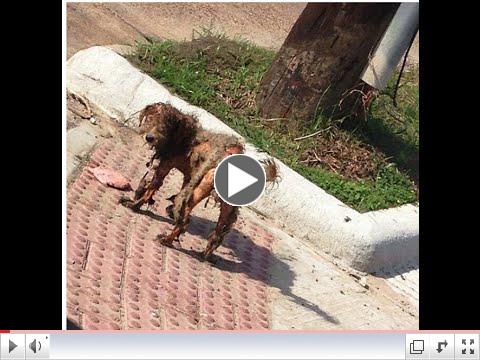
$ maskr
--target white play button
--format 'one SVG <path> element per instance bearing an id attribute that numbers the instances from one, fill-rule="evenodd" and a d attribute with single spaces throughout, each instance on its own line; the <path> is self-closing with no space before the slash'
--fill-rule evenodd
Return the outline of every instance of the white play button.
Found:
<path id="1" fill-rule="evenodd" d="M 234 195 L 250 186 L 258 181 L 258 179 L 251 175 L 234 165 L 228 162 L 228 196 L 229 198 Z"/>
<path id="2" fill-rule="evenodd" d="M 242 154 L 237 154 L 229 156 L 222 160 L 215 170 L 214 179 L 214 185 L 216 192 L 223 201 L 234 206 L 245 206 L 251 204 L 261 196 L 265 188 L 266 177 L 264 168 L 257 160 L 249 156 Z"/>

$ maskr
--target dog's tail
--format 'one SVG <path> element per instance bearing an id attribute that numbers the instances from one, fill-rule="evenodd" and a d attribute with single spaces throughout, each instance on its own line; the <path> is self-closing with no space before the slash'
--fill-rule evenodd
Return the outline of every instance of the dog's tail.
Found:
<path id="1" fill-rule="evenodd" d="M 270 183 L 277 184 L 281 179 L 281 178 L 278 165 L 273 158 L 269 157 L 271 158 L 267 158 L 260 161 L 262 164 L 264 168 L 266 176 L 266 181 Z"/>

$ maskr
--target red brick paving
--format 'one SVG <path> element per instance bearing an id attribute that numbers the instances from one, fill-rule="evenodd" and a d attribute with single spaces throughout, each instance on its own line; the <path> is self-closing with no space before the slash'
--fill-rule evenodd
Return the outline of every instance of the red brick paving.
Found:
<path id="1" fill-rule="evenodd" d="M 84 329 L 269 329 L 269 321 L 267 287 L 268 271 L 272 257 L 270 251 L 274 238 L 265 230 L 250 223 L 240 216 L 234 228 L 226 238 L 223 246 L 217 250 L 214 264 L 201 261 L 198 255 L 205 248 L 207 235 L 214 225 L 211 209 L 198 209 L 197 216 L 192 218 L 188 232 L 181 236 L 180 245 L 175 249 L 165 247 L 154 240 L 157 234 L 167 231 L 173 227 L 166 217 L 165 207 L 169 204 L 164 199 L 178 188 L 181 179 L 177 173 L 168 176 L 163 187 L 156 196 L 156 202 L 147 213 L 137 214 L 117 203 L 122 195 L 133 195 L 103 185 L 89 172 L 88 167 L 100 165 L 109 167 L 120 172 L 131 180 L 134 188 L 144 172 L 148 154 L 136 145 L 107 139 L 92 154 L 89 162 L 68 189 L 67 220 L 67 258 L 68 318 Z"/>

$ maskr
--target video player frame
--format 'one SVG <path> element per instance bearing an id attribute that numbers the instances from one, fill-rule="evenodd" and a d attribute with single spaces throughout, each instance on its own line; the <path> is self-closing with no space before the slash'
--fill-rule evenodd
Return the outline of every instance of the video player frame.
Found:
<path id="1" fill-rule="evenodd" d="M 64 65 L 65 93 L 66 183 L 65 212 L 65 323 L 68 330 L 194 331 L 227 330 L 262 331 L 291 330 L 394 330 L 419 328 L 419 239 L 418 168 L 419 124 L 418 3 L 208 3 L 66 3 L 65 48 L 68 58 Z M 259 169 L 231 161 L 232 156 L 247 156 Z M 411 343 L 410 353 L 419 356 L 422 348 L 420 339 Z M 213 17 L 218 23 L 207 29 Z M 176 24 L 174 31 L 165 24 Z"/>

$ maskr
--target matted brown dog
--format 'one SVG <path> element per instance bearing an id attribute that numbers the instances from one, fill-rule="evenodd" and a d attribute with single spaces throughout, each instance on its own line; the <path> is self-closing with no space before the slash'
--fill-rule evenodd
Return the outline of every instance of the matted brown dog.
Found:
<path id="1" fill-rule="evenodd" d="M 140 182 L 135 192 L 133 200 L 125 198 L 120 199 L 122 203 L 135 211 L 139 210 L 142 205 L 154 203 L 153 196 L 162 185 L 165 178 L 173 168 L 178 169 L 184 176 L 182 188 L 179 193 L 168 199 L 173 202 L 167 209 L 168 214 L 174 221 L 175 226 L 169 234 L 159 234 L 158 239 L 164 244 L 170 246 L 187 228 L 191 212 L 199 202 L 211 195 L 220 206 L 220 212 L 216 227 L 208 237 L 208 243 L 203 255 L 207 259 L 221 244 L 225 236 L 230 230 L 237 219 L 238 207 L 227 204 L 219 198 L 214 189 L 214 174 L 216 166 L 226 157 L 230 155 L 244 153 L 245 146 L 237 137 L 209 132 L 201 128 L 196 118 L 183 114 L 171 105 L 162 103 L 148 105 L 139 115 L 140 123 L 140 132 L 145 135 L 145 139 L 151 146 L 154 151 L 152 158 L 147 165 L 149 169 Z M 263 161 L 267 182 L 275 182 L 279 179 L 277 165 L 273 159 Z"/>

